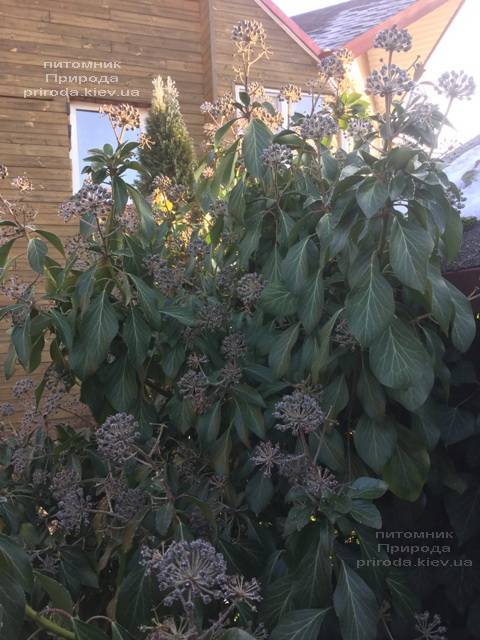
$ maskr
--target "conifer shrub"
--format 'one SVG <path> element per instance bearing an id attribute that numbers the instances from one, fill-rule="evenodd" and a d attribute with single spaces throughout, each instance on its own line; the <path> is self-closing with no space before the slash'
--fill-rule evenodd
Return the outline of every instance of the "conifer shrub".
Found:
<path id="1" fill-rule="evenodd" d="M 141 192 L 148 195 L 152 192 L 154 179 L 160 176 L 165 176 L 191 188 L 193 179 L 194 155 L 194 146 L 186 126 L 180 107 L 178 93 L 175 83 L 169 75 L 165 80 L 159 76 L 153 80 L 152 103 L 146 119 L 145 133 L 148 138 L 148 144 L 139 150 L 139 160 L 146 171 L 140 176 L 138 186 Z"/>
<path id="2" fill-rule="evenodd" d="M 209 149 L 193 190 L 165 174 L 157 182 L 158 194 L 148 199 L 121 178 L 127 170 L 143 168 L 134 158 L 138 144 L 122 141 L 122 131 L 138 122 L 137 114 L 121 107 L 108 112 L 120 144 L 91 150 L 85 186 L 59 208 L 64 219 L 78 218 L 80 234 L 66 244 L 36 224 L 20 202 L 2 200 L 3 293 L 12 300 L 1 312 L 11 318 L 11 349 L 6 368 L 10 375 L 17 362 L 28 372 L 35 371 L 48 344 L 51 363 L 38 387 L 26 377 L 12 390 L 26 410 L 20 426 L 9 422 L 14 407 L 2 404 L 4 435 L 0 452 L 0 593 L 2 640 L 51 636 L 75 640 L 253 640 L 318 640 L 430 639 L 477 631 L 479 587 L 473 564 L 480 532 L 478 438 L 478 380 L 465 355 L 476 332 L 469 300 L 442 276 L 442 265 L 454 258 L 463 237 L 458 194 L 432 152 L 443 120 L 440 110 L 419 94 L 410 75 L 391 62 L 394 52 L 412 46 L 408 32 L 393 28 L 379 34 L 376 45 L 387 48 L 388 63 L 368 79 L 367 90 L 386 99 L 385 115 L 359 117 L 360 100 L 337 91 L 309 115 L 292 112 L 287 131 L 251 76 L 252 61 L 268 54 L 262 25 L 245 20 L 232 31 L 243 87 L 237 102 L 229 93 L 202 108 L 211 115 Z M 29 284 L 9 275 L 8 259 L 18 238 L 28 239 L 27 255 L 35 276 Z M 314 91 L 342 74 L 344 52 L 323 63 Z M 451 74 L 440 86 L 449 99 L 471 93 L 469 78 Z M 76 389 L 93 418 L 71 404 L 68 393 Z M 37 279 L 44 278 L 45 295 L 34 291 Z M 349 137 L 345 148 L 336 148 L 341 132 Z M 19 192 L 32 186 L 24 178 L 17 180 Z"/>

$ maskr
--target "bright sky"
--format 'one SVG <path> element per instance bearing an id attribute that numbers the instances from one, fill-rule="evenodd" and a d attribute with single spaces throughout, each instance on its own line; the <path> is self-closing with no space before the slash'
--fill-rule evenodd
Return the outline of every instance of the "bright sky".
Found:
<path id="1" fill-rule="evenodd" d="M 456 102 L 450 118 L 455 130 L 445 130 L 445 143 L 464 142 L 480 133 L 480 65 L 478 53 L 478 26 L 480 19 L 480 0 L 465 0 L 465 4 L 461 9 L 447 32 L 442 39 L 430 60 L 423 79 L 428 80 L 434 80 L 445 70 L 462 69 L 475 77 L 477 88 L 476 94 L 471 101 Z M 277 5 L 288 15 L 294 15 L 319 8 L 338 4 L 338 0 L 275 0 Z M 440 100 L 437 96 L 434 100 L 441 104 Z"/>

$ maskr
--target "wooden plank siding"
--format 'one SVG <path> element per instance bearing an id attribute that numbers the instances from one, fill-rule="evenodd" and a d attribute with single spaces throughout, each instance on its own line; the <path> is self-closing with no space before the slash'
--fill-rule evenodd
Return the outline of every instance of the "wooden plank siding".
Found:
<path id="1" fill-rule="evenodd" d="M 45 74 L 72 75 L 118 75 L 119 83 L 110 85 L 90 83 L 81 86 L 89 89 L 108 88 L 136 90 L 137 95 L 123 96 L 116 99 L 147 105 L 150 100 L 152 79 L 159 74 L 172 76 L 178 85 L 182 107 L 190 132 L 198 143 L 202 139 L 204 118 L 198 109 L 205 95 L 202 23 L 200 17 L 200 0 L 77 0 L 0 0 L 0 162 L 8 166 L 10 177 L 27 173 L 35 185 L 35 190 L 24 197 L 38 210 L 39 221 L 43 227 L 65 238 L 75 233 L 74 225 L 65 225 L 57 214 L 58 204 L 72 193 L 69 127 L 69 105 L 66 97 L 24 97 L 24 89 L 60 89 L 68 86 L 45 82 Z M 47 62 L 120 62 L 120 69 L 45 69 L 42 63 Z M 0 338 L 0 357 L 3 362 L 8 349 L 7 323 L 3 323 Z M 2 376 L 0 387 L 0 401 L 10 400 L 11 381 L 5 384 Z M 18 275 L 32 279 L 23 257 L 18 262 Z M 6 196 L 14 196 L 8 180 L 1 185 Z M 15 378 L 26 375 L 18 366 Z M 81 90 L 79 85 L 68 83 L 69 88 Z M 48 361 L 48 349 L 44 349 L 44 361 Z"/>
<path id="2" fill-rule="evenodd" d="M 45 228 L 65 238 L 76 232 L 72 225 L 65 225 L 57 214 L 58 203 L 70 195 L 72 182 L 70 153 L 69 100 L 63 96 L 51 97 L 38 93 L 39 89 L 104 89 L 135 90 L 139 95 L 121 96 L 117 100 L 147 105 L 150 101 L 152 79 L 159 74 L 175 78 L 180 94 L 181 107 L 189 129 L 198 146 L 203 138 L 204 117 L 199 110 L 200 104 L 232 88 L 232 65 L 233 49 L 229 34 L 237 21 L 247 18 L 259 19 L 267 29 L 269 45 L 273 52 L 271 61 L 261 61 L 256 76 L 269 88 L 277 89 L 287 82 L 304 83 L 316 74 L 316 62 L 253 0 L 81 0 L 0 0 L 0 163 L 7 165 L 11 177 L 25 173 L 34 181 L 36 189 L 24 197 L 38 209 L 39 223 Z M 119 84 L 57 84 L 45 81 L 47 73 L 65 76 L 118 75 Z M 90 61 L 99 63 L 119 61 L 120 69 L 74 69 L 71 65 Z M 0 357 L 3 361 L 8 349 L 7 324 L 3 323 L 0 339 Z M 0 379 L 0 401 L 9 400 L 12 381 L 4 384 Z M 19 275 L 30 276 L 23 257 L 17 263 Z M 44 68 L 44 62 L 69 63 L 70 68 Z M 7 196 L 14 194 L 7 180 L 1 185 Z M 109 100 L 91 95 L 84 98 L 102 103 Z M 24 90 L 38 90 L 35 95 L 24 96 Z M 25 375 L 19 366 L 14 380 Z M 44 350 L 44 360 L 48 361 L 48 349 Z"/>
<path id="3" fill-rule="evenodd" d="M 280 89 L 283 84 L 294 83 L 301 86 L 317 75 L 318 62 L 298 45 L 273 18 L 268 15 L 254 0 L 210 0 L 214 33 L 215 53 L 214 70 L 218 93 L 234 88 L 232 66 L 232 58 L 234 51 L 231 35 L 233 25 L 244 18 L 252 18 L 261 22 L 267 31 L 267 43 L 272 52 L 270 60 L 262 59 L 254 68 L 252 75 L 252 80 L 257 80 L 269 89 Z"/>

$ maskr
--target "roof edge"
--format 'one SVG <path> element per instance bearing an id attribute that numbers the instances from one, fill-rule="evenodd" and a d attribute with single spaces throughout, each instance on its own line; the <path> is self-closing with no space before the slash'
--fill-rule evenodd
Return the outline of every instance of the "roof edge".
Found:
<path id="1" fill-rule="evenodd" d="M 372 47 L 374 39 L 378 32 L 384 29 L 395 25 L 401 28 L 406 27 L 448 2 L 448 0 L 418 0 L 398 13 L 391 16 L 381 23 L 376 25 L 367 31 L 354 38 L 343 46 L 350 50 L 355 57 L 357 57 L 365 52 Z"/>
<path id="2" fill-rule="evenodd" d="M 317 60 L 325 54 L 324 52 L 304 30 L 289 17 L 271 0 L 255 0 L 256 4 L 260 6 L 282 29 L 314 59 Z"/>

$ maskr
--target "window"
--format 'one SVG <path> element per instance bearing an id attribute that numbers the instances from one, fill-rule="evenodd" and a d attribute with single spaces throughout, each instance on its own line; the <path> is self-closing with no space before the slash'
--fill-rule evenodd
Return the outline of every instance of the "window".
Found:
<path id="1" fill-rule="evenodd" d="M 279 90 L 271 89 L 265 89 L 266 101 L 271 102 L 275 109 L 283 115 L 283 126 L 287 129 L 289 120 L 288 115 L 288 102 L 279 99 Z M 310 114 L 312 107 L 312 98 L 311 94 L 302 94 L 302 99 L 293 106 L 293 113 Z M 239 101 L 239 92 L 243 91 L 243 87 L 237 84 L 235 88 L 236 100 Z M 322 103 L 321 97 L 316 103 L 315 110 L 317 111 L 321 109 Z"/>
<path id="2" fill-rule="evenodd" d="M 71 131 L 72 184 L 74 193 L 79 190 L 85 177 L 81 172 L 85 165 L 84 158 L 89 155 L 89 149 L 97 147 L 101 148 L 105 144 L 109 143 L 115 148 L 117 143 L 108 118 L 99 113 L 100 104 L 84 102 L 71 103 L 70 117 Z M 138 140 L 139 131 L 126 131 L 124 137 L 124 141 Z M 127 182 L 133 182 L 137 176 L 136 172 L 129 170 L 123 175 Z M 141 129 L 143 130 L 147 113 L 147 109 L 140 109 L 141 119 Z"/>

